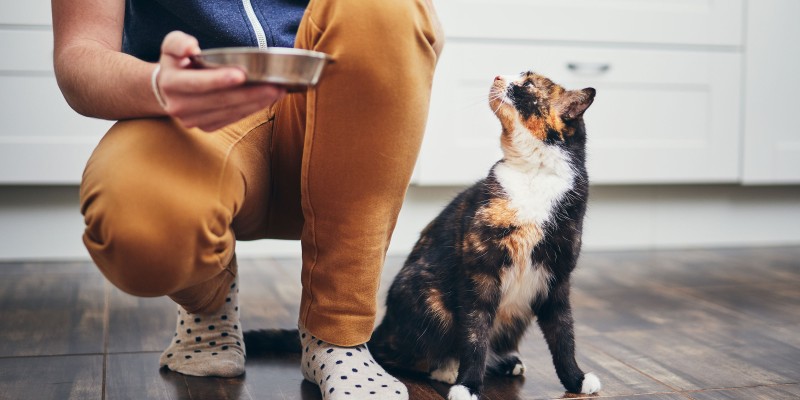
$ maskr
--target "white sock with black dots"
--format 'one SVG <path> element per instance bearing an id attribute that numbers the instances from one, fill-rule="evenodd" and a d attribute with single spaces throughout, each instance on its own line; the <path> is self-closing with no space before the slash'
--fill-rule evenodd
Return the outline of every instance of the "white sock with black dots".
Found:
<path id="1" fill-rule="evenodd" d="M 299 330 L 303 348 L 302 359 L 302 371 L 305 379 L 319 386 L 324 400 L 358 399 L 391 399 L 408 400 L 408 393 L 404 384 L 386 372 L 374 359 L 365 345 L 361 345 L 354 347 L 342 347 L 327 343 L 317 338 L 301 326 Z"/>
<path id="2" fill-rule="evenodd" d="M 162 354 L 160 358 L 160 365 L 169 369 L 186 375 L 203 376 L 236 377 L 245 372 L 245 350 L 239 318 L 238 295 L 238 276 L 231 286 L 230 291 L 225 303 L 218 311 L 212 314 L 191 314 L 179 305 L 178 311 L 176 332 L 170 345 Z"/>

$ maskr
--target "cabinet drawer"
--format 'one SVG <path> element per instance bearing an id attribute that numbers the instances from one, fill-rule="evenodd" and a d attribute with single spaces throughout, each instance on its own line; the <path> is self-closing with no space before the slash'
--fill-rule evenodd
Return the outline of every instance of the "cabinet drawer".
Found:
<path id="1" fill-rule="evenodd" d="M 27 30 L 5 29 L 0 28 L 0 49 L 6 56 L 0 58 L 0 74 L 7 72 L 31 71 L 48 72 L 53 70 L 53 43 L 52 32 L 49 30 Z"/>
<path id="2" fill-rule="evenodd" d="M 85 163 L 96 144 L 112 123 L 108 121 L 92 119 L 80 116 L 68 106 L 59 91 L 53 76 L 0 76 L 0 104 L 3 104 L 3 117 L 0 121 L 0 184 L 79 184 Z"/>
<path id="3" fill-rule="evenodd" d="M 711 45 L 742 45 L 744 0 L 727 0 L 723 1 L 705 0 L 440 0 L 436 4 L 448 37 L 577 41 Z"/>
<path id="4" fill-rule="evenodd" d="M 0 1 L 0 24 L 5 25 L 41 25 L 48 26 L 52 24 L 52 18 L 51 14 L 50 1 L 46 0 L 28 0 L 26 1 Z"/>
<path id="5" fill-rule="evenodd" d="M 629 50 L 553 46 L 491 45 L 451 41 L 446 48 L 435 77 L 426 136 L 414 181 L 422 185 L 468 184 L 485 175 L 493 163 L 500 159 L 499 141 L 500 125 L 486 103 L 493 77 L 499 74 L 515 74 L 530 69 L 549 77 L 569 90 L 593 86 L 598 92 L 594 103 L 585 116 L 588 134 L 588 165 L 592 183 L 661 183 L 736 182 L 739 177 L 739 158 L 741 57 L 739 53 Z"/>

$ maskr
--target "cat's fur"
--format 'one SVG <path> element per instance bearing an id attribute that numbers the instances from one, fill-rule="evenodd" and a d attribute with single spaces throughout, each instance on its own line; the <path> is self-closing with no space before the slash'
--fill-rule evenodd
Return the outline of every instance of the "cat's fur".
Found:
<path id="1" fill-rule="evenodd" d="M 384 367 L 430 373 L 431 378 L 454 384 L 448 397 L 453 400 L 477 398 L 482 388 L 485 373 L 521 376 L 525 367 L 516 355 L 521 338 L 532 321 L 536 319 L 548 344 L 559 379 L 569 392 L 594 393 L 600 389 L 599 379 L 592 374 L 584 374 L 575 361 L 573 321 L 570 305 L 570 275 L 575 267 L 581 247 L 581 233 L 588 195 L 588 179 L 585 163 L 586 133 L 582 116 L 594 100 L 595 89 L 568 91 L 541 75 L 526 71 L 518 77 L 497 77 L 491 87 L 489 104 L 502 124 L 501 146 L 505 157 L 493 166 L 487 177 L 461 193 L 427 226 L 389 291 L 386 316 L 369 341 L 370 350 Z"/>

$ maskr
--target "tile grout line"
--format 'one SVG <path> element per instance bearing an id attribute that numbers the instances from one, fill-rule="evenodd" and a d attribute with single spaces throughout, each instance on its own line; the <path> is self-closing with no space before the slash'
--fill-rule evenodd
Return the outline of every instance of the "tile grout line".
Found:
<path id="1" fill-rule="evenodd" d="M 110 283 L 104 279 L 104 299 L 103 322 L 103 358 L 102 381 L 102 389 L 101 393 L 102 395 L 101 399 L 106 400 L 107 375 L 108 355 L 108 349 L 110 332 L 110 300 L 111 290 Z"/>

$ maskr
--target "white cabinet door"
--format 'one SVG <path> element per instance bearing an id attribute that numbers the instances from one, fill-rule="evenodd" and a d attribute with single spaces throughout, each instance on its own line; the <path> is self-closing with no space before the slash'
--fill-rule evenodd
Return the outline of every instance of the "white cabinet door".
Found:
<path id="1" fill-rule="evenodd" d="M 52 32 L 47 29 L 0 29 L 0 51 L 7 57 L 0 57 L 0 139 L 0 184 L 79 184 L 85 163 L 96 144 L 112 123 L 80 116 L 68 106 L 57 86 L 52 70 Z"/>
<path id="2" fill-rule="evenodd" d="M 34 30 L 24 29 L 0 29 L 0 48 L 5 56 L 0 57 L 0 74 L 9 76 L 15 74 L 30 75 L 30 73 L 46 73 L 51 74 L 53 70 L 53 32 L 49 29 Z"/>
<path id="3" fill-rule="evenodd" d="M 75 184 L 80 182 L 84 166 L 95 145 L 110 126 L 111 122 L 92 119 L 80 116 L 67 105 L 60 92 L 53 76 L 0 76 L 0 106 L 2 110 L 0 121 L 0 184 Z"/>
<path id="4" fill-rule="evenodd" d="M 511 44 L 493 45 L 451 40 L 445 48 L 436 75 L 426 136 L 414 181 L 422 185 L 445 185 L 468 184 L 485 175 L 492 164 L 500 158 L 499 141 L 500 126 L 487 104 L 488 91 L 495 74 L 515 74 L 531 69 L 548 77 L 570 90 L 590 86 L 597 88 L 597 97 L 585 117 L 588 133 L 588 161 L 592 183 L 664 183 L 737 182 L 739 178 L 740 96 L 741 57 L 738 53 L 658 50 L 634 50 Z"/>
<path id="5" fill-rule="evenodd" d="M 744 0 L 505 0 L 439 0 L 436 4 L 448 37 L 473 38 L 514 39 L 632 43 L 651 43 L 738 46 L 742 43 L 742 27 Z"/>
<path id="6" fill-rule="evenodd" d="M 4 0 L 0 2 L 0 25 L 25 25 L 48 26 L 52 25 L 51 9 L 49 0 L 28 0 L 22 1 Z"/>
<path id="7" fill-rule="evenodd" d="M 800 0 L 759 0 L 749 2 L 746 61 L 745 134 L 743 183 L 750 184 L 800 183 L 800 124 L 797 117 L 800 106 L 800 48 L 798 44 L 800 29 L 796 19 L 800 13 Z"/>

